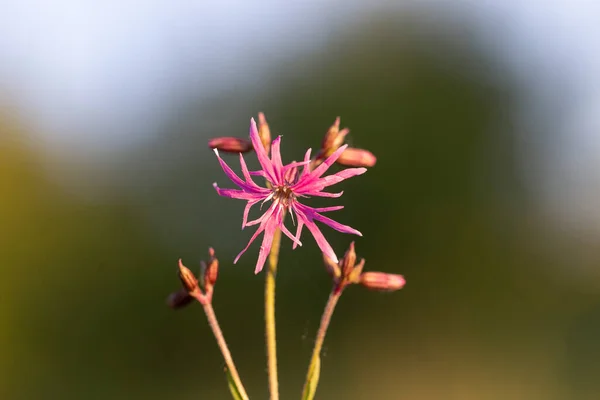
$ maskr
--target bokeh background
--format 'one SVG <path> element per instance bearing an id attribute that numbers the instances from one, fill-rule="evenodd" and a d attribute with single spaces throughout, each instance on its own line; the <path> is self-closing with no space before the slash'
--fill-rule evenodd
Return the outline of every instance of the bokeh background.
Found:
<path id="1" fill-rule="evenodd" d="M 264 110 L 274 134 L 283 134 L 283 160 L 300 159 L 307 147 L 315 148 L 337 115 L 350 130 L 349 143 L 375 152 L 379 163 L 366 174 L 342 183 L 344 208 L 335 218 L 364 232 L 356 242 L 358 254 L 367 259 L 366 269 L 405 274 L 408 283 L 400 293 L 383 294 L 352 287 L 342 297 L 325 344 L 318 399 L 599 399 L 600 391 L 600 6 L 594 1 L 344 1 L 264 2 L 54 1 L 3 1 L 0 19 L 0 399 L 228 399 L 222 359 L 199 306 L 173 311 L 165 306 L 165 296 L 178 288 L 177 258 L 194 268 L 213 245 L 222 264 L 214 305 L 251 399 L 267 399 L 262 316 L 263 275 L 253 275 L 257 244 L 234 266 L 231 262 L 251 234 L 239 229 L 243 203 L 217 197 L 211 182 L 229 186 L 206 142 L 213 136 L 247 136 L 249 118 Z M 277 317 L 282 400 L 299 398 L 314 337 L 330 285 L 315 244 L 304 232 L 305 246 L 295 251 L 284 241 L 278 278 Z M 337 253 L 342 254 L 352 238 L 324 228 Z"/>

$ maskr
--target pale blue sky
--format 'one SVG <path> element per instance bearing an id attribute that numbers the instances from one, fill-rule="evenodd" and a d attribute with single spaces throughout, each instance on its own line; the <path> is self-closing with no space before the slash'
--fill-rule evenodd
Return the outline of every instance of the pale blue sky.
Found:
<path id="1" fill-rule="evenodd" d="M 0 17 L 0 102 L 11 100 L 8 105 L 39 131 L 41 146 L 95 149 L 133 144 L 152 134 L 153 128 L 179 99 L 191 93 L 207 98 L 229 87 L 258 85 L 265 81 L 265 67 L 323 43 L 332 32 L 378 8 L 420 7 L 420 15 L 450 18 L 458 17 L 487 43 L 495 56 L 528 86 L 532 97 L 523 99 L 523 124 L 537 115 L 554 129 L 557 139 L 550 142 L 540 135 L 522 138 L 528 151 L 540 151 L 546 161 L 530 177 L 543 183 L 540 189 L 561 210 L 582 211 L 585 216 L 595 215 L 600 228 L 600 149 L 600 2 L 592 0 L 548 1 L 541 0 L 401 1 L 344 1 L 340 0 L 282 1 L 150 1 L 4 0 Z"/>

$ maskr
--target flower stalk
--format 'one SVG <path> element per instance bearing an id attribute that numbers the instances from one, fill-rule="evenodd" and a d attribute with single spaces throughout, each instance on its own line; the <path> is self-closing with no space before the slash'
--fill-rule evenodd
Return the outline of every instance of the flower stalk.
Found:
<path id="1" fill-rule="evenodd" d="M 352 242 L 342 259 L 337 263 L 324 254 L 323 258 L 325 267 L 327 271 L 332 278 L 333 283 L 333 287 L 323 313 L 313 349 L 303 390 L 302 400 L 312 400 L 318 383 L 319 376 L 313 372 L 320 370 L 320 354 L 331 319 L 336 306 L 345 288 L 350 285 L 355 284 L 360 284 L 372 290 L 385 291 L 395 291 L 401 289 L 405 283 L 404 277 L 400 275 L 383 273 L 384 272 L 363 272 L 365 262 L 364 258 L 357 262 L 354 242 Z"/>
<path id="2" fill-rule="evenodd" d="M 308 399 L 311 391 L 310 385 L 312 380 L 316 386 L 317 382 L 312 379 L 312 375 L 320 361 L 320 355 L 324 341 L 334 310 L 343 291 L 343 286 L 335 285 L 330 294 L 321 319 L 308 369 L 307 376 L 303 388 L 302 399 Z M 316 388 L 312 388 L 313 393 Z"/>
<path id="3" fill-rule="evenodd" d="M 239 375 L 219 324 L 211 302 L 204 302 L 202 305 L 210 327 L 214 335 L 220 350 L 223 356 L 225 363 L 235 385 L 243 400 L 248 400 L 249 398 L 243 385 Z"/>
<path id="4" fill-rule="evenodd" d="M 273 238 L 273 242 L 268 260 L 268 265 L 265 284 L 265 335 L 267 358 L 267 363 L 269 383 L 270 400 L 279 400 L 277 359 L 276 338 L 275 311 L 275 299 L 276 277 L 281 237 L 281 230 L 277 229 L 274 234 Z"/>
<path id="5" fill-rule="evenodd" d="M 183 289 L 169 296 L 168 303 L 172 308 L 180 308 L 188 304 L 191 298 L 197 300 L 202 306 L 208 322 L 224 359 L 230 379 L 233 381 L 236 391 L 243 400 L 248 400 L 249 398 L 244 387 L 221 329 L 212 305 L 212 301 L 214 290 L 218 275 L 219 263 L 212 248 L 209 248 L 209 259 L 208 263 L 202 262 L 201 275 L 202 288 L 199 281 L 190 269 L 183 264 L 181 258 L 179 261 L 179 276 Z"/>

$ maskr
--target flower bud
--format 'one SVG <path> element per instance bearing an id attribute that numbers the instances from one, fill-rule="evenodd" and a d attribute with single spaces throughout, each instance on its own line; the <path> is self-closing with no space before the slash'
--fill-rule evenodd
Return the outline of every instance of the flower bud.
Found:
<path id="1" fill-rule="evenodd" d="M 217 258 L 215 257 L 215 253 L 213 248 L 209 248 L 209 261 L 204 269 L 203 276 L 205 288 L 206 291 L 212 290 L 212 288 L 215 284 L 217 280 L 218 274 L 219 262 Z"/>
<path id="2" fill-rule="evenodd" d="M 360 275 L 360 284 L 364 286 L 369 289 L 381 291 L 395 291 L 401 289 L 405 285 L 406 281 L 402 275 L 384 273 L 382 272 L 365 272 Z"/>
<path id="3" fill-rule="evenodd" d="M 351 243 L 340 263 L 341 270 L 344 277 L 350 277 L 354 268 L 356 260 L 356 256 L 354 242 Z"/>
<path id="4" fill-rule="evenodd" d="M 339 148 L 344 142 L 345 136 L 349 133 L 349 129 L 345 128 L 339 131 L 340 117 L 337 117 L 333 125 L 329 129 L 325 135 L 321 145 L 321 149 L 317 156 L 318 159 L 323 159 L 329 156 Z"/>
<path id="5" fill-rule="evenodd" d="M 333 280 L 337 282 L 341 275 L 341 271 L 337 263 L 336 263 L 324 254 L 323 255 L 323 259 L 327 272 L 335 279 Z"/>
<path id="6" fill-rule="evenodd" d="M 336 161 L 339 164 L 351 167 L 373 167 L 376 163 L 377 159 L 370 151 L 362 149 L 348 147 L 340 156 Z"/>
<path id="7" fill-rule="evenodd" d="M 184 289 L 178 291 L 170 294 L 167 299 L 166 302 L 169 307 L 173 309 L 179 309 L 185 307 L 195 299 Z"/>
<path id="8" fill-rule="evenodd" d="M 217 137 L 209 140 L 208 144 L 211 149 L 217 149 L 220 151 L 232 153 L 245 153 L 251 151 L 253 148 L 251 141 L 247 139 L 232 137 Z"/>
<path id="9" fill-rule="evenodd" d="M 365 258 L 361 259 L 359 263 L 355 265 L 353 269 L 348 278 L 349 282 L 354 283 L 359 283 L 360 281 L 360 277 L 362 273 L 363 268 L 365 264 Z"/>
<path id="10" fill-rule="evenodd" d="M 258 130 L 259 136 L 265 148 L 267 153 L 269 153 L 271 142 L 271 138 L 270 129 L 266 120 L 264 113 L 260 112 L 258 114 Z"/>
<path id="11" fill-rule="evenodd" d="M 195 292 L 195 291 L 199 290 L 198 281 L 192 272 L 188 268 L 184 266 L 181 259 L 179 261 L 179 276 L 183 286 L 189 293 Z"/>

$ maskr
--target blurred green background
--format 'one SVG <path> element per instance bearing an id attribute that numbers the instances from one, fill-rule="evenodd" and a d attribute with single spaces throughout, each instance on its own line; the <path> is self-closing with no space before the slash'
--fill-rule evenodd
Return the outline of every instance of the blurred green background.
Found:
<path id="1" fill-rule="evenodd" d="M 311 46 L 290 49 L 285 57 L 257 52 L 256 58 L 273 58 L 258 79 L 252 66 L 239 68 L 245 83 L 226 85 L 207 97 L 193 91 L 172 103 L 167 96 L 156 101 L 165 114 L 142 139 L 124 145 L 118 144 L 130 131 L 112 132 L 103 147 L 72 145 L 68 136 L 52 143 L 53 128 L 35 122 L 12 90 L 4 90 L 0 120 L 0 266 L 0 399 L 228 399 L 222 360 L 199 305 L 175 312 L 164 305 L 166 296 L 178 288 L 177 258 L 194 270 L 211 245 L 222 263 L 213 304 L 251 399 L 268 398 L 263 331 L 263 275 L 252 274 L 259 245 L 252 246 L 235 267 L 231 261 L 251 236 L 239 228 L 244 203 L 218 197 L 210 185 L 231 186 L 206 144 L 209 136 L 247 136 L 249 118 L 264 110 L 273 134 L 283 134 L 283 161 L 301 158 L 307 147 L 318 148 L 323 135 L 338 114 L 350 129 L 349 144 L 371 150 L 379 161 L 367 174 L 339 184 L 344 197 L 322 203 L 346 205 L 334 218 L 360 230 L 365 236 L 356 240 L 357 253 L 368 260 L 364 269 L 404 274 L 408 283 L 402 291 L 385 295 L 352 286 L 341 299 L 325 343 L 317 399 L 600 399 L 600 234 L 582 223 L 562 220 L 548 207 L 535 170 L 552 183 L 554 161 L 545 164 L 534 139 L 560 147 L 550 113 L 535 116 L 523 103 L 531 94 L 526 82 L 460 18 L 451 24 L 437 12 L 369 12 L 311 39 Z M 284 238 L 277 289 L 278 348 L 282 399 L 299 398 L 314 338 L 330 285 L 316 245 L 305 231 L 303 247 L 291 252 L 291 243 Z M 324 227 L 324 233 L 341 256 L 353 238 Z M 71 138 L 93 134 L 84 126 Z M 234 52 L 236 62 L 253 64 Z M 212 75 L 199 75 L 188 79 L 210 80 Z M 238 170 L 237 158 L 225 158 Z M 128 86 L 110 89 L 128 93 Z M 253 154 L 245 158 L 256 167 Z M 598 207 L 588 210 L 591 220 Z M 269 15 L 260 23 L 268 27 Z"/>

